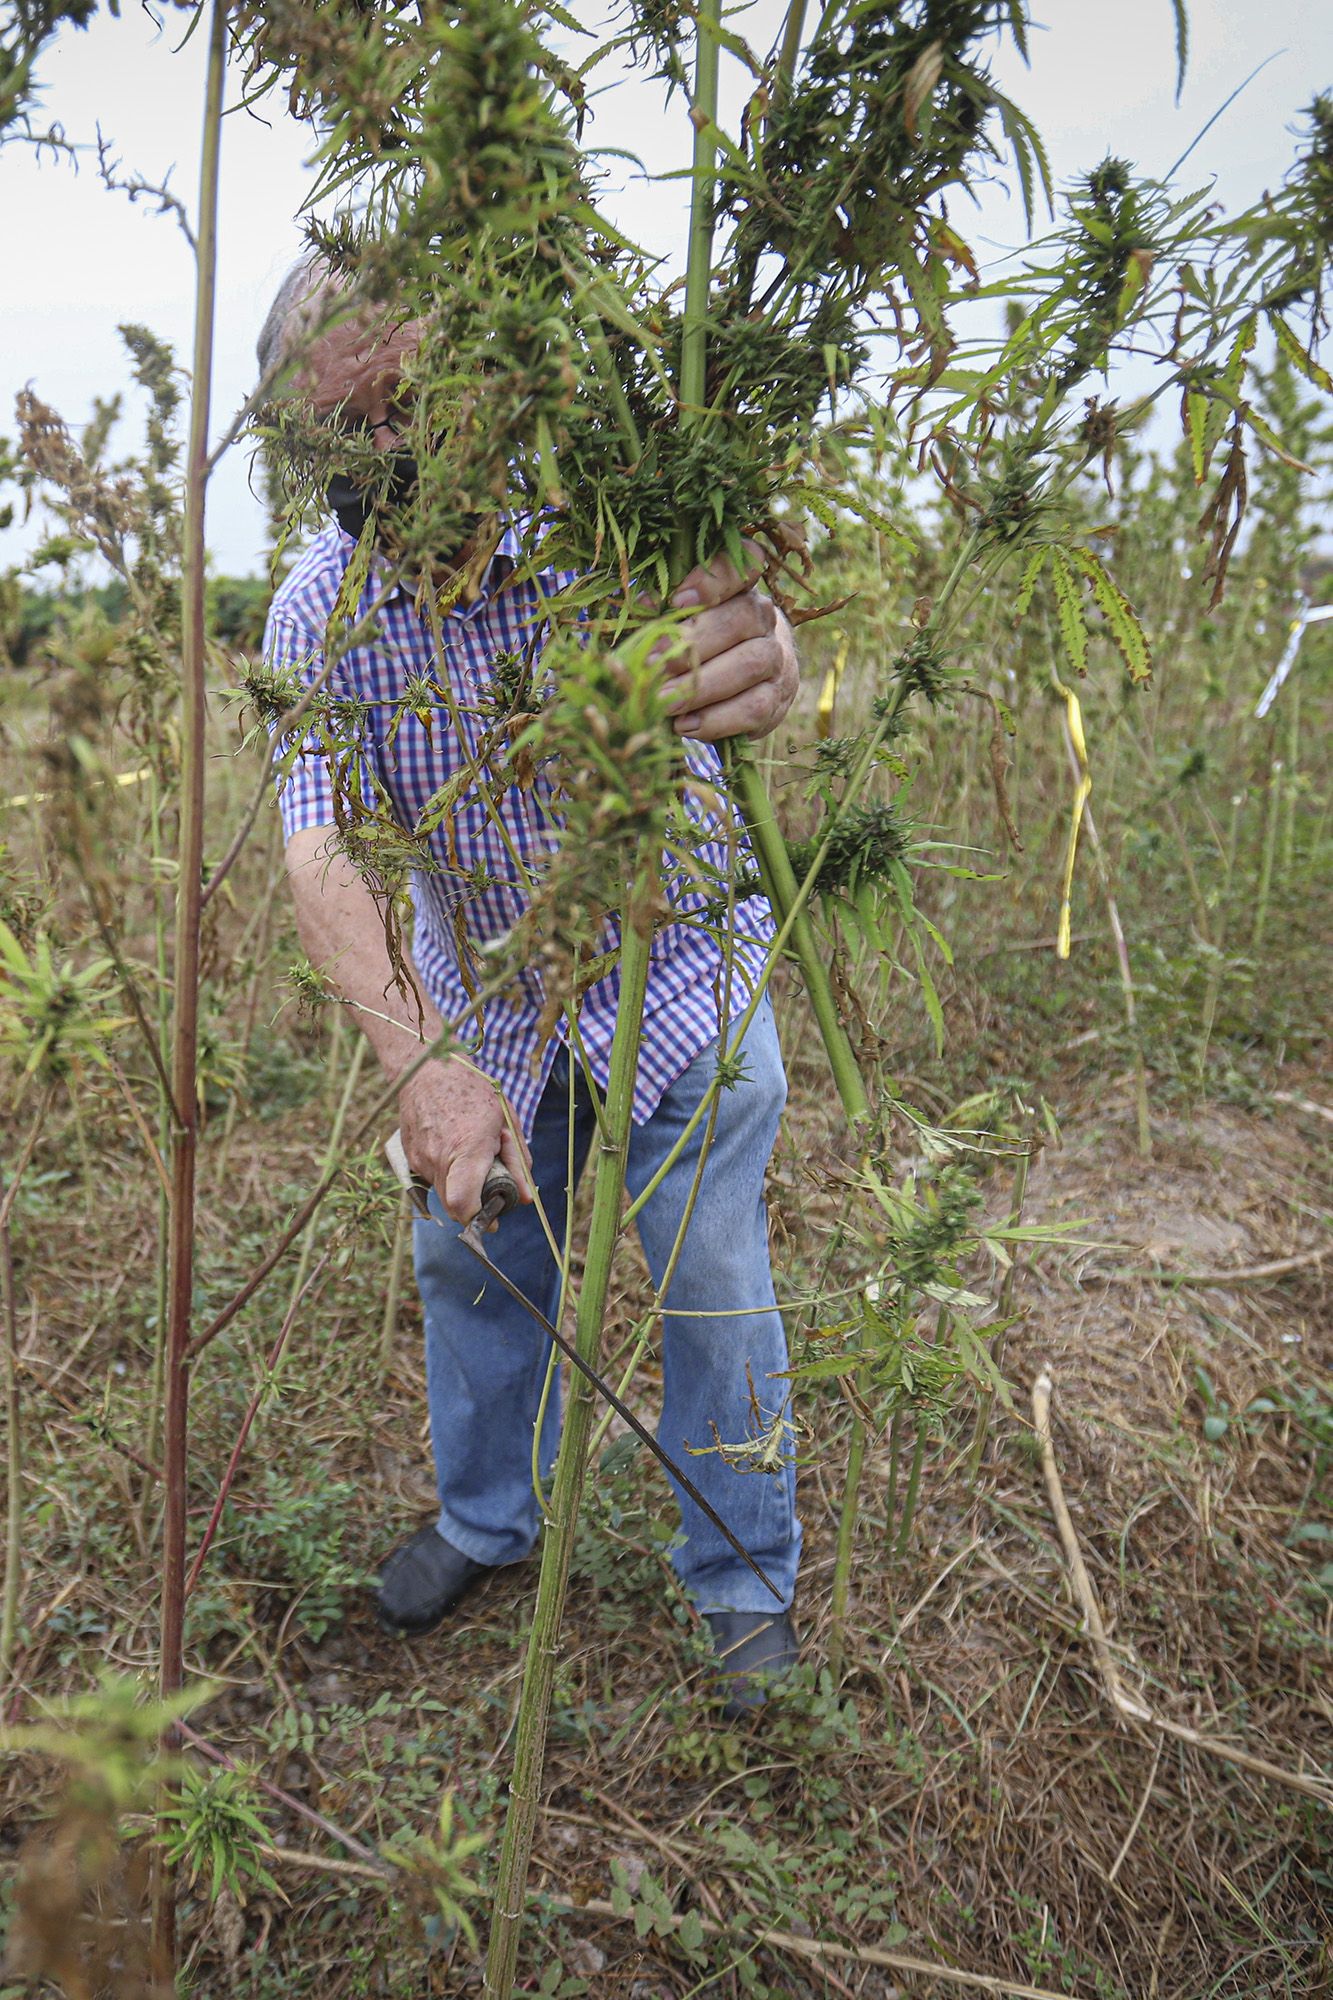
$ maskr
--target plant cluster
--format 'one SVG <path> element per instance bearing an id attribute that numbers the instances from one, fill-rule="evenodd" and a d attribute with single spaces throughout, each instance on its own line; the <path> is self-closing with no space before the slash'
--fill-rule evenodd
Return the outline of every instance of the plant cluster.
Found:
<path id="1" fill-rule="evenodd" d="M 211 281 L 227 35 L 243 55 L 251 101 L 276 88 L 319 135 L 309 222 L 311 294 L 285 367 L 263 385 L 256 422 L 285 488 L 285 534 L 297 533 L 338 479 L 366 515 L 325 642 L 322 679 L 249 665 L 242 691 L 282 764 L 314 750 L 334 769 L 338 844 L 379 898 L 392 975 L 410 992 L 409 887 L 467 800 L 497 813 L 504 788 L 550 783 L 554 853 L 525 920 L 488 960 L 459 940 L 479 1002 L 534 963 L 545 981 L 547 1029 L 617 957 L 621 998 L 576 1318 L 579 1352 L 595 1354 L 607 1308 L 647 966 L 668 880 L 685 885 L 707 923 L 748 883 L 703 880 L 693 847 L 740 802 L 762 881 L 801 973 L 847 1119 L 844 1232 L 857 1246 L 853 1307 L 794 1374 L 836 1384 L 852 1408 L 834 1568 L 830 1682 L 790 1708 L 831 1734 L 850 1728 L 839 1688 L 866 1460 L 888 1430 L 887 1529 L 902 1560 L 916 1516 L 926 1441 L 966 1382 L 1005 1399 L 997 1353 L 1011 1312 L 972 1287 L 976 1261 L 1058 1233 L 1023 1228 L 1020 1176 L 1008 1227 L 984 1224 L 960 1157 L 992 1142 L 910 1116 L 863 988 L 909 970 L 941 1047 L 945 1010 L 930 967 L 950 952 L 916 890 L 937 843 L 906 792 L 964 689 L 988 702 L 998 733 L 1011 709 L 954 663 L 976 654 L 1007 662 L 1019 627 L 1060 694 L 1077 772 L 1064 876 L 1065 945 L 1077 848 L 1093 777 L 1075 681 L 1107 640 L 1138 684 L 1150 665 L 1141 621 L 1112 572 L 1092 463 L 1111 479 L 1154 396 L 1179 391 L 1190 488 L 1202 501 L 1214 610 L 1241 547 L 1252 450 L 1287 464 L 1303 414 L 1266 391 L 1259 336 L 1270 330 L 1290 376 L 1320 391 L 1333 118 L 1322 98 L 1285 188 L 1235 224 L 1110 160 L 1075 186 L 1035 264 L 985 287 L 948 204 L 1008 149 L 1030 210 L 1046 177 L 1038 136 L 989 75 L 997 35 L 1025 44 L 1025 12 L 1008 0 L 831 0 L 809 31 L 794 0 L 778 50 L 759 57 L 712 5 L 630 0 L 622 44 L 691 98 L 693 223 L 684 297 L 596 211 L 580 138 L 585 78 L 547 46 L 564 13 L 511 0 L 423 0 L 417 6 L 217 0 L 211 27 L 191 450 L 180 451 L 181 386 L 171 356 L 146 332 L 126 328 L 131 367 L 151 409 L 142 453 L 112 464 L 113 403 L 78 438 L 33 394 L 20 407 L 21 480 L 46 495 L 59 525 L 36 562 L 76 581 L 87 557 L 109 564 L 123 596 L 85 602 L 50 638 L 55 728 L 46 758 L 99 951 L 65 960 L 25 901 L 0 933 L 0 1034 L 18 1092 L 46 1085 L 18 1172 L 26 1172 L 57 1086 L 105 1064 L 159 1188 L 150 1421 L 133 1445 L 107 1399 L 77 1414 L 89 1442 L 135 1468 L 143 1544 L 162 1488 L 164 1730 L 183 1670 L 190 1368 L 301 1243 L 292 1297 L 214 1497 L 226 1548 L 313 1645 L 335 1630 L 353 1582 L 336 1487 L 309 1495 L 275 1471 L 224 1505 L 307 1289 L 336 1258 L 312 1265 L 311 1219 L 393 1097 L 342 1132 L 353 1068 L 315 1192 L 245 1246 L 252 1266 L 196 1314 L 194 1177 L 209 1097 L 235 1104 L 239 1071 L 207 999 L 237 863 L 272 773 L 216 861 L 203 858 L 209 598 L 204 559 Z M 744 563 L 748 537 L 794 616 L 876 601 L 857 714 L 834 739 L 835 672 L 808 804 L 818 818 L 789 844 L 742 747 L 724 801 L 686 780 L 659 690 L 657 606 L 691 563 L 723 551 Z M 505 514 L 524 530 L 519 584 L 559 577 L 545 653 L 496 661 L 480 754 L 415 827 L 397 825 L 367 755 L 372 717 L 333 685 L 339 659 L 375 634 L 376 608 L 403 587 L 430 626 L 475 590 Z M 554 1664 L 591 1422 L 581 1386 L 570 1404 L 533 1620 L 504 1846 L 495 1873 L 489 1992 L 509 2000 L 552 1703 L 570 1740 L 591 1741 L 589 1710 Z M 313 408 L 302 373 L 303 343 L 327 324 L 417 332 L 392 402 L 401 451 L 382 454 L 364 425 Z M 260 1880 L 259 1822 L 242 1778 L 185 1783 L 163 1826 L 166 1849 L 212 1895 Z M 483 1843 L 446 1808 L 430 1832 L 400 1832 L 386 1851 L 430 1901 L 430 1942 L 470 1941 L 471 1860 Z M 148 927 L 130 941 L 100 829 L 114 779 L 142 785 Z M 34 61 L 47 34 L 90 10 L 22 5 L 3 49 L 0 119 L 25 135 Z M 1084 393 L 1130 339 L 1158 342 L 1159 386 L 1126 411 Z M 767 1837 L 717 1841 L 729 1867 L 754 1870 L 768 1905 L 816 1909 Z M 617 1880 L 617 1909 L 703 1967 L 702 1923 Z M 376 728 L 386 741 L 454 725 L 447 688 L 417 675 Z M 759 1471 L 786 1463 L 794 1431 L 755 1396 L 756 1436 L 713 1446 Z M 959 342 L 956 305 L 982 295 L 1011 308 L 999 350 Z M 719 128 L 716 65 L 725 54 L 753 84 L 738 134 Z M 10 1410 L 17 1417 L 20 1358 L 8 1231 L 15 1180 L 2 1211 Z M 1227 937 L 1198 896 L 1216 983 L 1205 1000 L 1204 1061 L 1227 964 Z M 903 532 L 901 489 L 928 478 L 943 526 Z M 1281 875 L 1284 790 L 1269 783 L 1264 884 Z M 901 1118 L 928 1157 L 894 1178 L 887 1133 Z M 102 1829 L 75 1898 L 113 1892 Z M 342 1210 L 364 1224 L 380 1185 L 358 1170 Z M 836 535 L 852 525 L 862 563 L 836 592 Z M 171 1958 L 172 1902 L 164 1869 L 157 1908 L 159 1960 Z M 111 1070 L 108 1042 L 133 1028 L 136 1074 Z M 102 752 L 112 740 L 132 744 L 142 763 L 113 774 Z M 866 466 L 891 456 L 899 488 L 886 498 Z M 905 1423 L 916 1430 L 901 1507 L 897 1487 Z M 267 904 L 241 940 L 263 962 Z M 722 1048 L 715 1089 L 737 1080 L 735 1043 Z M 848 1866 L 839 1915 L 865 1919 Z M 17 1579 L 6 1598 L 5 1656 L 16 1635 Z M 306 967 L 291 982 L 307 1001 L 324 992 Z M 1292 540 L 1290 494 L 1271 520 Z M 1266 885 L 1248 943 L 1262 946 Z"/>

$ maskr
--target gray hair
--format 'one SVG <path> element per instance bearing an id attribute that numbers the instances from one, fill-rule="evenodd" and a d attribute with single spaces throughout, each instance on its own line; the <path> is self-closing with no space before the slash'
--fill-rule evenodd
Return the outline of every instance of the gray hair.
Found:
<path id="1" fill-rule="evenodd" d="M 257 339 L 256 350 L 262 380 L 269 380 L 288 358 L 296 338 L 307 328 L 313 316 L 312 308 L 335 277 L 318 251 L 308 250 L 290 268 L 280 284 Z"/>

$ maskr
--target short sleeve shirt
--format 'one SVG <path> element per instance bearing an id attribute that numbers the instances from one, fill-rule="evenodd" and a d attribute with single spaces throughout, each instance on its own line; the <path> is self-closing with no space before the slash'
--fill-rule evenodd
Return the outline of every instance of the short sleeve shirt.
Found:
<path id="1" fill-rule="evenodd" d="M 499 999 L 477 1006 L 475 964 L 519 923 L 530 904 L 523 877 L 536 878 L 560 838 L 559 800 L 551 774 L 539 766 L 529 782 L 486 796 L 465 781 L 441 823 L 423 837 L 429 863 L 413 871 L 411 957 L 424 990 L 478 1067 L 503 1089 L 528 1135 L 558 1045 L 568 1038 L 568 1022 L 543 1023 L 546 995 L 538 967 L 524 967 Z M 473 768 L 487 722 L 486 693 L 502 663 L 542 645 L 545 597 L 571 579 L 557 573 L 519 579 L 511 530 L 491 561 L 476 601 L 442 616 L 443 661 L 437 661 L 428 625 L 402 592 L 379 610 L 375 639 L 347 650 L 324 686 L 352 719 L 356 785 L 420 844 L 442 789 Z M 682 792 L 698 871 L 693 879 L 668 866 L 663 878 L 671 915 L 654 934 L 633 1109 L 636 1123 L 648 1119 L 668 1087 L 720 1035 L 722 1008 L 734 1019 L 748 1004 L 774 930 L 763 896 L 742 896 L 731 911 L 731 977 L 720 931 L 718 884 L 751 860 L 744 835 L 716 794 L 722 763 L 714 746 L 686 740 L 683 759 L 696 785 Z M 317 536 L 274 593 L 266 635 L 267 662 L 309 684 L 323 669 L 324 640 L 354 545 L 333 525 Z M 283 766 L 278 799 L 285 833 L 335 824 L 333 757 L 347 755 L 345 727 L 335 751 L 311 736 Z M 618 965 L 586 990 L 577 1014 L 579 1040 L 600 1088 L 605 1089 L 619 994 Z M 405 705 L 405 691 L 447 674 L 448 703 Z M 618 925 L 609 917 L 599 947 L 610 954 L 619 946 Z M 369 612 L 375 593 L 369 585 L 356 615 Z"/>

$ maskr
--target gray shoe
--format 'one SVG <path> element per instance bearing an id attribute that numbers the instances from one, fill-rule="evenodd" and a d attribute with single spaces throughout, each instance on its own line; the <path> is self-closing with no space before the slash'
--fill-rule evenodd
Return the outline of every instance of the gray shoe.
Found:
<path id="1" fill-rule="evenodd" d="M 727 1720 L 738 1721 L 762 1708 L 767 1701 L 770 1685 L 787 1676 L 799 1661 L 799 1643 L 789 1612 L 776 1614 L 724 1610 L 703 1614 L 720 1667 L 712 1681 L 713 1691 L 723 1696 L 722 1713 Z"/>
<path id="2" fill-rule="evenodd" d="M 447 1542 L 432 1523 L 421 1529 L 388 1557 L 376 1581 L 375 1602 L 380 1625 L 388 1632 L 401 1636 L 419 1636 L 432 1630 L 489 1573 L 490 1566 L 471 1560 Z"/>

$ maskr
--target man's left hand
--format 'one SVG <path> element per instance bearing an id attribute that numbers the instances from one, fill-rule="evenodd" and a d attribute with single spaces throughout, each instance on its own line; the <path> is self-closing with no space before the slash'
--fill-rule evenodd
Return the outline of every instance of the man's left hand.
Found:
<path id="1" fill-rule="evenodd" d="M 756 548 L 753 567 L 741 575 L 725 554 L 691 571 L 671 597 L 673 608 L 692 612 L 664 652 L 663 669 L 678 734 L 710 743 L 737 736 L 762 737 L 777 727 L 793 704 L 800 679 L 792 628 L 776 606 L 753 586 L 762 564 Z"/>

